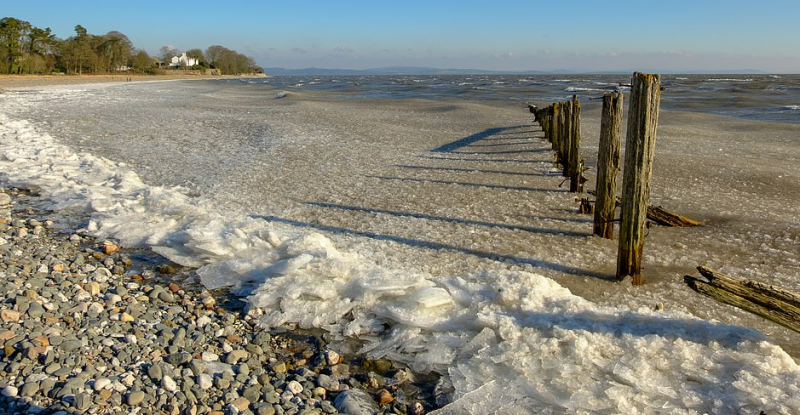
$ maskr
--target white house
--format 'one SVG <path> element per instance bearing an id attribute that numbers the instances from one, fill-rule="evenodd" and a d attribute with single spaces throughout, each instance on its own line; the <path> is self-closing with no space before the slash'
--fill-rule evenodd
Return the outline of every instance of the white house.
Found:
<path id="1" fill-rule="evenodd" d="M 190 66 L 194 66 L 200 64 L 197 58 L 188 58 L 185 52 L 180 56 L 176 56 L 172 57 L 171 62 L 169 66 L 171 67 Z"/>

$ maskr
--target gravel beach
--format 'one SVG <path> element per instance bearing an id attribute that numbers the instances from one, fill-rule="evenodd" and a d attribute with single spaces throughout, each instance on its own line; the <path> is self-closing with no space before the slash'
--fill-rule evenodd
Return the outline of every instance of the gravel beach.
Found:
<path id="1" fill-rule="evenodd" d="M 413 374 L 386 361 L 351 361 L 325 346 L 324 336 L 272 333 L 254 328 L 254 321 L 234 307 L 217 301 L 221 294 L 185 288 L 169 280 L 170 266 L 147 263 L 109 241 L 99 241 L 44 219 L 28 203 L 37 196 L 18 189 L 0 189 L 0 282 L 4 296 L 0 307 L 2 354 L 0 361 L 0 414 L 132 413 L 151 414 L 321 414 L 424 413 L 423 405 L 409 394 L 422 392 L 412 382 Z"/>

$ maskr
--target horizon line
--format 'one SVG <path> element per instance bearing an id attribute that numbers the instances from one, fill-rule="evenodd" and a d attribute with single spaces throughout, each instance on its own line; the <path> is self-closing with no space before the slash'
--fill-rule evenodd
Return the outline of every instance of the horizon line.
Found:
<path id="1" fill-rule="evenodd" d="M 328 75 L 348 75 L 367 74 L 376 75 L 380 74 L 391 75 L 445 75 L 449 74 L 458 75 L 484 75 L 488 74 L 509 75 L 577 75 L 606 74 L 610 75 L 619 74 L 630 74 L 637 72 L 677 75 L 778 75 L 795 75 L 799 73 L 787 72 L 772 72 L 749 68 L 745 69 L 691 70 L 655 70 L 651 69 L 589 70 L 565 69 L 541 70 L 492 70 L 468 68 L 464 69 L 458 68 L 447 68 L 404 66 L 393 66 L 362 69 L 329 68 L 312 66 L 302 68 L 267 67 L 262 65 L 265 74 L 270 75 L 270 72 L 278 72 L 278 75 L 284 74 L 307 75 L 315 74 Z"/>

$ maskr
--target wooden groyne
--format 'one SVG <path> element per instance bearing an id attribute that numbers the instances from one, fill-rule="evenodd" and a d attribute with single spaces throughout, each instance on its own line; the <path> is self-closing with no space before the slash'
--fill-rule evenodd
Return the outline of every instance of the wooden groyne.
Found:
<path id="1" fill-rule="evenodd" d="M 600 137 L 597 160 L 596 190 L 588 193 L 595 195 L 593 234 L 603 238 L 613 239 L 615 222 L 620 222 L 616 276 L 619 281 L 631 276 L 633 286 L 643 284 L 641 272 L 647 219 L 662 226 L 681 227 L 699 226 L 699 222 L 649 204 L 650 187 L 662 88 L 660 76 L 635 72 L 632 77 L 625 145 L 624 173 L 621 196 L 617 197 L 617 176 L 620 170 L 620 155 L 623 96 L 619 90 L 603 95 Z M 699 266 L 700 278 L 686 274 L 684 281 L 691 289 L 714 300 L 743 309 L 800 333 L 800 294 L 778 287 L 751 280 L 741 280 L 704 266 Z M 574 95 L 571 100 L 552 104 L 543 109 L 529 104 L 529 108 L 555 153 L 555 161 L 563 167 L 563 174 L 570 179 L 570 192 L 583 192 L 583 160 L 580 156 L 580 104 Z M 581 213 L 586 213 L 587 199 L 581 199 Z M 615 210 L 619 206 L 621 211 L 619 219 L 615 219 Z"/>
<path id="2" fill-rule="evenodd" d="M 581 136 L 580 121 L 580 103 L 574 95 L 571 100 L 555 103 L 543 110 L 529 104 L 529 109 L 544 132 L 545 139 L 552 144 L 552 149 L 555 153 L 555 162 L 561 165 L 563 175 L 570 180 L 570 192 L 582 193 L 585 179 L 582 175 L 584 162 L 580 155 Z"/>
<path id="3" fill-rule="evenodd" d="M 647 220 L 666 226 L 686 227 L 699 225 L 701 223 L 649 204 L 650 186 L 662 87 L 660 76 L 635 72 L 632 77 L 625 150 L 624 173 L 621 198 L 617 197 L 617 177 L 620 170 L 620 154 L 622 127 L 623 96 L 620 90 L 604 94 L 598 159 L 594 210 L 588 198 L 582 198 L 580 211 L 584 213 L 594 213 L 593 234 L 613 240 L 615 222 L 620 222 L 616 277 L 620 280 L 630 276 L 634 285 L 642 284 L 641 270 Z M 571 100 L 554 103 L 542 109 L 529 104 L 528 108 L 541 128 L 554 153 L 555 162 L 561 166 L 563 174 L 570 182 L 570 192 L 582 193 L 585 180 L 583 176 L 585 162 L 581 156 L 581 105 L 574 94 Z M 621 206 L 620 219 L 615 219 L 616 206 Z"/>

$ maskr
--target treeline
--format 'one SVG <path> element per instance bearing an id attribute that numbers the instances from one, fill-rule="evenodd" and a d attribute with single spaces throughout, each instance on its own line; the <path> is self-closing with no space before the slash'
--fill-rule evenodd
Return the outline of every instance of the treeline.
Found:
<path id="1" fill-rule="evenodd" d="M 98 74 L 122 72 L 157 73 L 171 66 L 172 58 L 181 54 L 178 50 L 166 46 L 161 48 L 159 56 L 152 57 L 144 50 L 135 48 L 126 35 L 117 31 L 112 31 L 102 35 L 93 35 L 80 25 L 75 25 L 75 35 L 63 40 L 56 37 L 49 28 L 42 29 L 34 26 L 28 22 L 11 17 L 5 17 L 0 20 L 0 74 L 48 74 L 55 73 L 78 74 Z M 252 58 L 218 45 L 212 45 L 204 51 L 197 49 L 192 49 L 185 52 L 188 58 L 193 58 L 192 67 L 182 63 L 176 66 L 185 69 L 215 69 L 219 74 L 228 75 L 261 72 L 262 70 Z"/>

